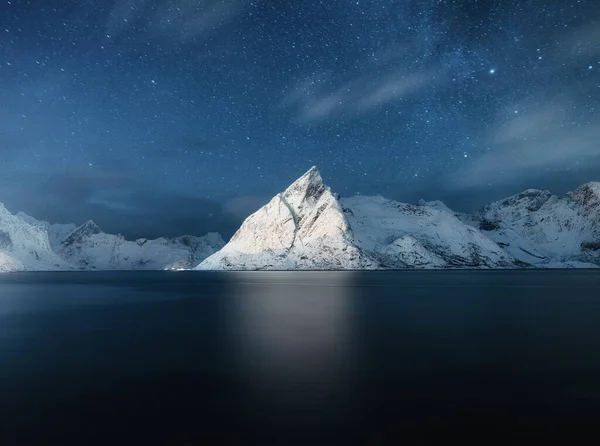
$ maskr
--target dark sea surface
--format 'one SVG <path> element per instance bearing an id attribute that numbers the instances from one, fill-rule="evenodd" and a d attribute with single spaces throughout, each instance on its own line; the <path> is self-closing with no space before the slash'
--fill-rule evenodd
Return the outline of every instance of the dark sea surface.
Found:
<path id="1" fill-rule="evenodd" d="M 243 273 L 174 272 L 20 273 L 0 275 L 0 445 L 135 444 L 444 444 L 454 440 L 480 443 L 537 444 L 564 437 L 572 440 L 600 423 L 600 272 L 591 270 L 532 271 L 249 272 Z"/>

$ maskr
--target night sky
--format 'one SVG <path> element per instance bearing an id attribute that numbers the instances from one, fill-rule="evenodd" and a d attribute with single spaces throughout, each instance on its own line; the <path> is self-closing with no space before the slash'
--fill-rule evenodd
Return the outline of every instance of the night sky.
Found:
<path id="1" fill-rule="evenodd" d="M 414 202 L 420 198 L 441 199 L 459 211 L 472 211 L 485 202 L 535 186 L 559 193 L 600 177 L 600 6 L 597 0 L 387 0 L 251 0 L 30 0 L 0 0 L 0 200 L 13 212 L 21 210 L 49 221 L 80 223 L 92 217 L 106 230 L 134 237 L 217 231 L 228 237 L 243 218 L 313 165 L 317 165 L 329 186 L 343 196 L 361 193 Z"/>

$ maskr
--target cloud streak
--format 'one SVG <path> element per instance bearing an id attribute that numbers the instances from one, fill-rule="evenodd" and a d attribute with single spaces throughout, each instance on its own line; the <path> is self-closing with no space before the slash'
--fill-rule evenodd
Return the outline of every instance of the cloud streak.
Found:
<path id="1" fill-rule="evenodd" d="M 106 32 L 108 36 L 117 36 L 128 31 L 134 24 L 137 28 L 144 29 L 153 36 L 164 37 L 175 42 L 184 43 L 222 26 L 228 21 L 237 15 L 242 5 L 241 0 L 176 0 L 157 2 L 152 2 L 148 0 L 117 0 L 114 5 L 106 22 Z"/>
<path id="2" fill-rule="evenodd" d="M 338 86 L 332 86 L 327 73 L 319 73 L 302 80 L 288 90 L 280 106 L 293 111 L 299 123 L 317 123 L 342 115 L 356 116 L 367 113 L 379 107 L 408 98 L 433 85 L 436 81 L 436 77 L 432 71 L 424 71 L 417 73 L 409 73 L 403 70 L 399 70 L 390 74 L 374 76 L 359 76 Z"/>
<path id="3" fill-rule="evenodd" d="M 587 169 L 593 164 L 597 164 L 600 156 L 600 120 L 597 116 L 586 124 L 574 124 L 581 121 L 574 116 L 573 108 L 569 100 L 537 103 L 537 107 L 527 112 L 513 114 L 509 119 L 499 119 L 482 140 L 488 147 L 487 152 L 476 158 L 468 165 L 449 176 L 446 185 L 451 189 L 459 189 L 479 187 L 492 183 L 507 183 L 529 177 L 542 176 L 560 171 Z"/>

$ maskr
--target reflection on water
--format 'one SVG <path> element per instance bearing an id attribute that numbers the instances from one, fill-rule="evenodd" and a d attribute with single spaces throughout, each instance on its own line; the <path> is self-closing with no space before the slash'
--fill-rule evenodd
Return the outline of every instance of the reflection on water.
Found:
<path id="1" fill-rule="evenodd" d="M 237 281 L 232 284 L 232 296 L 229 309 L 228 328 L 232 347 L 230 351 L 235 370 L 244 375 L 239 385 L 251 403 L 250 412 L 257 413 L 257 401 L 267 408 L 268 416 L 281 415 L 280 411 L 327 411 L 331 417 L 344 408 L 343 398 L 352 384 L 352 378 L 357 359 L 356 354 L 354 320 L 354 279 L 352 274 L 339 274 L 321 278 L 318 288 L 294 285 L 291 273 L 276 273 L 277 280 L 256 280 L 251 283 Z"/>
<path id="2" fill-rule="evenodd" d="M 51 273 L 0 276 L 0 444 L 110 444 L 127 437 L 129 444 L 407 444 L 406 435 L 418 438 L 459 423 L 469 432 L 478 432 L 478 427 L 500 431 L 521 426 L 542 426 L 547 433 L 559 422 L 587 421 L 595 427 L 600 416 L 600 324 L 599 274 L 591 271 L 482 271 L 438 272 L 352 272 L 163 273 Z"/>

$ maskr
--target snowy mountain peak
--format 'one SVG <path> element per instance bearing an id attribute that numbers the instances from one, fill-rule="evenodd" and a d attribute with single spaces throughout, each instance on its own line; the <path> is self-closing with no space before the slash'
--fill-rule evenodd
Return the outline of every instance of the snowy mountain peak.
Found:
<path id="1" fill-rule="evenodd" d="M 527 190 L 506 198 L 498 202 L 493 203 L 486 207 L 515 207 L 524 208 L 528 211 L 533 212 L 538 210 L 553 196 L 548 190 L 528 189 Z"/>
<path id="2" fill-rule="evenodd" d="M 444 202 L 439 200 L 429 201 L 425 201 L 424 199 L 420 199 L 418 203 L 419 206 L 427 206 L 438 210 L 447 212 L 454 215 L 454 211 L 447 207 Z"/>
<path id="3" fill-rule="evenodd" d="M 373 267 L 376 263 L 362 254 L 359 249 L 352 245 L 352 232 L 342 209 L 337 199 L 324 182 L 316 167 L 312 167 L 283 192 L 278 194 L 267 204 L 246 219 L 227 245 L 223 249 L 200 264 L 198 269 L 349 269 Z"/>
<path id="4" fill-rule="evenodd" d="M 71 245 L 75 243 L 81 243 L 85 239 L 90 237 L 95 234 L 101 234 L 102 232 L 101 228 L 95 223 L 91 219 L 77 228 L 67 236 L 66 236 L 62 242 L 62 244 L 66 246 Z"/>
<path id="5" fill-rule="evenodd" d="M 514 257 L 523 262 L 544 266 L 560 265 L 566 262 L 600 263 L 600 183 L 592 182 L 583 185 L 563 196 L 554 196 L 548 191 L 530 189 L 508 198 L 486 205 L 475 217 L 472 224 L 485 231 L 487 236 L 496 242 Z"/>
<path id="6" fill-rule="evenodd" d="M 316 202 L 325 192 L 329 190 L 325 184 L 317 168 L 313 166 L 304 174 L 290 185 L 281 195 L 284 199 L 288 201 L 291 206 L 300 206 L 302 202 Z"/>
<path id="7" fill-rule="evenodd" d="M 323 181 L 317 169 L 313 167 L 283 192 L 277 195 L 266 205 L 246 219 L 231 240 L 224 248 L 201 263 L 197 269 L 365 269 L 417 267 L 446 267 L 453 266 L 476 267 L 513 266 L 512 259 L 498 246 L 474 229 L 462 223 L 449 211 L 408 205 L 391 201 L 380 196 L 372 197 L 357 196 L 339 201 Z"/>
<path id="8" fill-rule="evenodd" d="M 203 237 L 185 236 L 175 238 L 141 239 L 134 241 L 127 241 L 120 235 L 106 234 L 91 220 L 79 226 L 72 224 L 51 224 L 45 221 L 41 221 L 21 212 L 13 216 L 4 206 L 0 206 L 0 272 L 26 270 L 85 269 L 107 270 L 122 269 L 191 269 L 226 244 L 218 233 L 210 233 Z"/>
<path id="9" fill-rule="evenodd" d="M 584 184 L 566 195 L 572 201 L 583 206 L 589 207 L 600 210 L 600 182 L 591 182 Z"/>
<path id="10" fill-rule="evenodd" d="M 66 267 L 65 263 L 54 253 L 50 244 L 47 229 L 36 220 L 32 223 L 12 214 L 0 202 L 0 271 L 51 269 Z"/>
<path id="11" fill-rule="evenodd" d="M 100 227 L 92 220 L 89 220 L 79 227 L 80 228 L 95 234 L 101 233 L 102 231 Z"/>
<path id="12" fill-rule="evenodd" d="M 290 188 L 296 184 L 316 182 L 323 184 L 323 180 L 317 167 L 312 165 L 305 173 L 290 185 Z"/>
<path id="13" fill-rule="evenodd" d="M 130 269 L 149 269 L 153 270 L 176 269 L 189 269 L 194 267 L 226 244 L 218 233 L 210 233 L 203 237 L 198 237 L 187 235 L 174 238 L 160 238 L 151 240 L 142 238 L 132 241 L 127 240 L 120 234 L 115 235 L 102 232 L 99 226 L 90 220 L 63 238 L 59 250 L 62 257 L 83 269 L 109 270 Z"/>

